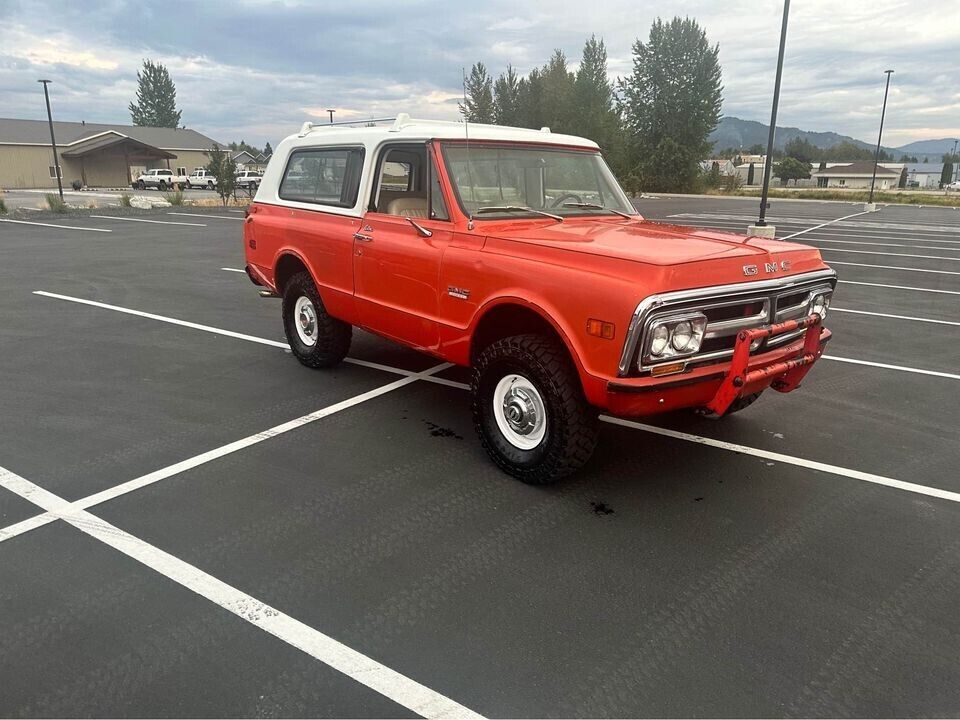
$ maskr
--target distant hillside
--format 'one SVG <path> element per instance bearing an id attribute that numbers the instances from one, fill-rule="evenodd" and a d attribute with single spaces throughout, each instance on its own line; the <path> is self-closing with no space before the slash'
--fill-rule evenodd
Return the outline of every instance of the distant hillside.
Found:
<path id="1" fill-rule="evenodd" d="M 755 144 L 766 145 L 769 126 L 760 122 L 745 120 L 730 116 L 724 116 L 710 137 L 715 150 L 729 148 L 747 148 Z M 787 143 L 796 138 L 802 138 L 817 147 L 825 149 L 845 141 L 867 148 L 876 147 L 858 139 L 832 132 L 821 132 L 805 131 L 798 128 L 778 126 L 775 137 L 775 147 L 782 149 Z M 896 153 L 893 149 L 885 148 L 889 151 Z"/>
<path id="2" fill-rule="evenodd" d="M 951 138 L 944 138 L 932 140 L 916 141 L 896 148 L 901 152 L 916 156 L 928 156 L 931 162 L 940 162 L 942 155 L 953 151 L 955 139 Z"/>

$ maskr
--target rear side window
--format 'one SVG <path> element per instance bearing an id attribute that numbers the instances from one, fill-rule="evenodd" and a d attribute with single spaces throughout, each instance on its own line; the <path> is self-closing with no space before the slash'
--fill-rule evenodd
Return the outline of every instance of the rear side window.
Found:
<path id="1" fill-rule="evenodd" d="M 362 148 L 339 148 L 296 149 L 291 155 L 281 181 L 278 194 L 280 199 L 339 207 L 354 207 L 358 195 L 364 152 Z"/>

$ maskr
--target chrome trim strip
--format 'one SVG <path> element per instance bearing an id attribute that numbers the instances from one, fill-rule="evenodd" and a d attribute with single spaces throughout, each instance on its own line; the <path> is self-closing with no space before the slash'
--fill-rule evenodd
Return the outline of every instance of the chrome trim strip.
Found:
<path id="1" fill-rule="evenodd" d="M 829 280 L 833 286 L 836 282 L 836 271 L 828 269 L 768 280 L 753 281 L 649 295 L 640 301 L 631 318 L 624 344 L 618 369 L 618 376 L 624 377 L 629 375 L 629 367 L 636 350 L 640 335 L 647 316 L 653 311 L 669 305 L 701 299 L 717 298 L 722 302 L 734 295 L 746 295 L 783 290 L 819 280 Z M 700 362 L 701 358 L 694 357 L 691 361 Z"/>

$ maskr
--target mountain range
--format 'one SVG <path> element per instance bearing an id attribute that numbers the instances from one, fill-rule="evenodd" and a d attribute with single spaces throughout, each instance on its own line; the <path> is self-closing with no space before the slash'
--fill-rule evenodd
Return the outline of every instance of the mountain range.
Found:
<path id="1" fill-rule="evenodd" d="M 709 138 L 716 150 L 731 148 L 747 148 L 755 144 L 766 145 L 769 126 L 761 122 L 746 120 L 731 116 L 724 116 Z M 826 149 L 844 141 L 872 150 L 876 145 L 851 137 L 833 132 L 806 131 L 795 127 L 776 127 L 775 146 L 781 149 L 789 142 L 796 138 L 804 139 L 817 147 Z M 953 150 L 955 138 L 944 138 L 940 139 L 916 141 L 897 147 L 883 147 L 897 160 L 904 154 L 929 157 L 931 162 L 939 162 L 942 155 Z"/>

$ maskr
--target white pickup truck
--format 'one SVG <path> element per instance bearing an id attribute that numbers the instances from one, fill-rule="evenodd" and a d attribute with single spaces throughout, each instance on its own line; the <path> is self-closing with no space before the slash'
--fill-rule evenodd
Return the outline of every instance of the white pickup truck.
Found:
<path id="1" fill-rule="evenodd" d="M 185 175 L 177 175 L 173 170 L 167 169 L 150 169 L 139 175 L 135 183 L 135 187 L 141 190 L 149 188 L 156 188 L 163 191 L 176 186 L 181 187 L 186 186 L 187 178 Z"/>
<path id="2" fill-rule="evenodd" d="M 211 172 L 203 168 L 196 168 L 186 180 L 186 189 L 199 188 L 204 188 L 212 191 L 217 185 L 217 179 Z"/>

